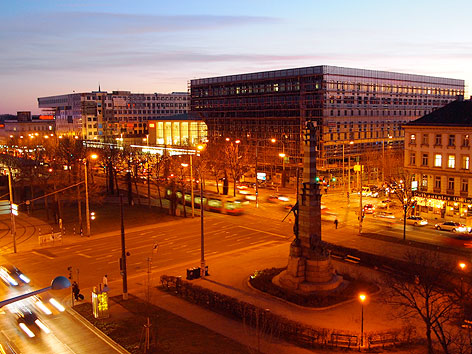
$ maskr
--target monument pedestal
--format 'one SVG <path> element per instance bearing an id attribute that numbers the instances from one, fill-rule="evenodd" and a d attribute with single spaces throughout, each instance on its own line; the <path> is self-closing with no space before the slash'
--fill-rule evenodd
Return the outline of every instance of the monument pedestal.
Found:
<path id="1" fill-rule="evenodd" d="M 327 252 L 313 251 L 309 257 L 303 256 L 301 247 L 292 244 L 290 247 L 290 254 L 287 269 L 272 279 L 274 284 L 287 289 L 302 293 L 326 293 L 337 289 L 342 284 L 343 280 L 342 276 L 337 275 L 331 263 L 329 254 Z"/>

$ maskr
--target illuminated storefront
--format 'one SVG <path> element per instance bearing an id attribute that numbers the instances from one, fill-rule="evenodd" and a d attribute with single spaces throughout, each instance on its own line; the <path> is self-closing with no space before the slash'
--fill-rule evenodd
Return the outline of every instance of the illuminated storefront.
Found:
<path id="1" fill-rule="evenodd" d="M 472 198 L 459 197 L 433 194 L 421 192 L 416 192 L 414 199 L 417 203 L 419 213 L 423 216 L 432 219 L 438 218 L 459 221 L 464 223 L 467 222 L 468 226 L 472 226 Z"/>

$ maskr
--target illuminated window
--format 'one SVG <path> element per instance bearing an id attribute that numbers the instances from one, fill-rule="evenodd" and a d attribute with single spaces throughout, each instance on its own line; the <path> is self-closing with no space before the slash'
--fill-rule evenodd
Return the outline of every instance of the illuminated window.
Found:
<path id="1" fill-rule="evenodd" d="M 467 134 L 468 135 L 464 135 L 463 138 L 463 144 L 461 144 L 465 147 L 468 147 L 469 145 L 469 135 Z"/>
<path id="2" fill-rule="evenodd" d="M 442 165 L 442 156 L 441 154 L 437 154 L 435 155 L 434 166 L 437 167 L 441 167 Z"/>
<path id="3" fill-rule="evenodd" d="M 462 159 L 462 169 L 468 170 L 469 168 L 469 156 L 463 156 Z"/>
<path id="4" fill-rule="evenodd" d="M 410 137 L 410 144 L 416 144 L 416 136 L 415 134 L 411 134 Z"/>
<path id="5" fill-rule="evenodd" d="M 448 168 L 455 168 L 455 156 L 453 155 L 449 155 L 448 158 Z"/>
<path id="6" fill-rule="evenodd" d="M 422 175 L 422 186 L 426 188 L 428 184 L 428 176 L 426 175 Z"/>

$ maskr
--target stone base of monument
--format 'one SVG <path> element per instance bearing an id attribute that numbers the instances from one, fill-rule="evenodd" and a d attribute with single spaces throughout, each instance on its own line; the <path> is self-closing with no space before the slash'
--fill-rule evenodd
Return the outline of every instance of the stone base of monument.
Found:
<path id="1" fill-rule="evenodd" d="M 287 269 L 272 279 L 272 283 L 280 287 L 302 293 L 328 293 L 341 288 L 343 284 L 343 280 L 342 276 L 336 274 L 334 269 L 331 263 L 330 256 L 324 252 L 313 252 L 309 257 L 301 256 L 298 247 L 291 247 Z"/>

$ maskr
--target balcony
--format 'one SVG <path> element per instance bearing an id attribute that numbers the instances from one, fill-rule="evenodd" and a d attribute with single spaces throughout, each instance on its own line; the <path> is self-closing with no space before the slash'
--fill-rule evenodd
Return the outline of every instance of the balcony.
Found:
<path id="1" fill-rule="evenodd" d="M 437 187 L 433 188 L 433 193 L 439 193 L 437 194 L 441 193 L 441 188 L 435 188 Z"/>
<path id="2" fill-rule="evenodd" d="M 460 194 L 461 197 L 463 197 L 467 198 L 469 193 L 467 192 L 469 191 L 461 191 Z"/>

